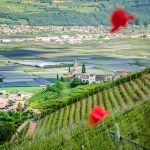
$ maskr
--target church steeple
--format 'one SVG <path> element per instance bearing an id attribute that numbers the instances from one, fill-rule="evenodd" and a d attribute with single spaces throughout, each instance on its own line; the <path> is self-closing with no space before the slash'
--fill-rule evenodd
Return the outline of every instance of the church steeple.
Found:
<path id="1" fill-rule="evenodd" d="M 75 58 L 73 68 L 70 73 L 71 77 L 72 76 L 79 73 L 78 66 L 76 59 Z"/>
<path id="2" fill-rule="evenodd" d="M 78 65 L 76 59 L 75 59 L 73 68 L 74 70 L 78 70 Z"/>

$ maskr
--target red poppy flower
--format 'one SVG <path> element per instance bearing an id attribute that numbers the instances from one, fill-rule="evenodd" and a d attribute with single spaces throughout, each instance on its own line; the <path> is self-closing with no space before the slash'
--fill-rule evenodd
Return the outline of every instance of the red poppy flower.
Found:
<path id="1" fill-rule="evenodd" d="M 99 122 L 106 116 L 109 115 L 109 111 L 105 111 L 103 107 L 101 106 L 97 106 L 94 108 L 93 109 L 90 114 L 88 120 L 89 125 L 92 127 L 94 126 Z"/>
<path id="2" fill-rule="evenodd" d="M 131 15 L 128 15 L 128 14 L 125 10 L 121 9 L 116 9 L 112 14 L 110 21 L 111 25 L 112 25 L 112 29 L 109 31 L 112 33 L 118 30 L 119 30 L 120 27 L 126 27 L 129 21 L 134 21 L 135 19 L 135 17 Z"/>

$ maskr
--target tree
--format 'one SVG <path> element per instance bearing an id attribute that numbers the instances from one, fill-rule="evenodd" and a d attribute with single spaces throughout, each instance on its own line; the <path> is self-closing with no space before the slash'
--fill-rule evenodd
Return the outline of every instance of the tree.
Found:
<path id="1" fill-rule="evenodd" d="M 137 18 L 135 21 L 135 25 L 140 25 L 139 20 Z"/>
<path id="2" fill-rule="evenodd" d="M 148 25 L 148 23 L 146 21 L 143 23 L 144 27 L 147 27 Z"/>
<path id="3" fill-rule="evenodd" d="M 10 139 L 13 133 L 14 135 L 16 129 L 15 127 L 15 123 L 14 125 L 12 122 L 5 122 L 7 121 L 3 122 L 5 121 L 1 122 L 0 127 L 0 144 L 1 144 L 7 140 L 11 140 Z"/>
<path id="4" fill-rule="evenodd" d="M 55 93 L 60 96 L 61 95 L 64 88 L 64 86 L 63 82 L 62 82 L 58 80 L 57 82 L 56 80 L 56 83 L 52 85 L 50 85 L 47 87 L 47 91 L 51 91 Z"/>
<path id="5" fill-rule="evenodd" d="M 86 73 L 86 68 L 84 62 L 82 65 L 82 73 Z"/>
<path id="6" fill-rule="evenodd" d="M 21 109 L 22 105 L 21 101 L 20 103 L 19 101 L 17 108 L 18 110 Z"/>
<path id="7" fill-rule="evenodd" d="M 59 74 L 57 74 L 57 82 L 59 79 Z"/>
<path id="8" fill-rule="evenodd" d="M 82 84 L 81 80 L 80 79 L 76 77 L 77 78 L 74 78 L 70 85 L 72 88 Z"/>
<path id="9" fill-rule="evenodd" d="M 69 65 L 69 68 L 68 73 L 70 73 L 71 69 Z"/>
<path id="10" fill-rule="evenodd" d="M 61 95 L 64 88 L 64 84 L 62 82 L 58 81 L 55 83 L 55 93 L 56 91 L 57 95 Z"/>
<path id="11" fill-rule="evenodd" d="M 61 76 L 60 81 L 65 82 L 65 78 Z"/>

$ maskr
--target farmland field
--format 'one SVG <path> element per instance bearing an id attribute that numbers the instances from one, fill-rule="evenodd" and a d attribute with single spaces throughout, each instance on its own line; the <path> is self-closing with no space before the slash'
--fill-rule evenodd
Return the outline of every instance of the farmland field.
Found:
<path id="1" fill-rule="evenodd" d="M 13 48 L 13 44 L 8 44 L 6 47 L 2 45 L 0 54 L 7 60 L 25 60 L 27 61 L 32 59 L 33 60 L 45 63 L 53 62 L 61 64 L 52 68 L 42 69 L 38 71 L 34 67 L 19 65 L 12 64 L 10 68 L 9 65 L 0 65 L 0 70 L 21 70 L 25 71 L 29 70 L 28 74 L 34 74 L 40 76 L 56 76 L 57 73 L 64 74 L 68 73 L 68 67 L 64 67 L 63 64 L 73 64 L 73 61 L 76 59 L 80 67 L 82 63 L 86 63 L 85 64 L 87 68 L 87 72 L 92 73 L 110 73 L 118 69 L 126 69 L 130 71 L 138 70 L 150 65 L 149 58 L 150 60 L 150 44 L 149 39 L 134 39 L 112 40 L 103 40 L 101 41 L 91 41 L 85 42 L 81 44 L 76 45 L 62 44 L 37 43 L 32 42 L 27 44 L 18 43 L 17 48 Z"/>
<path id="2" fill-rule="evenodd" d="M 9 87 L 5 88 L 0 88 L 0 91 L 8 91 L 10 93 L 15 93 L 19 91 L 19 92 L 23 92 L 21 91 L 25 92 L 29 92 L 34 93 L 34 94 L 39 92 L 39 91 L 43 89 L 42 87 Z"/>

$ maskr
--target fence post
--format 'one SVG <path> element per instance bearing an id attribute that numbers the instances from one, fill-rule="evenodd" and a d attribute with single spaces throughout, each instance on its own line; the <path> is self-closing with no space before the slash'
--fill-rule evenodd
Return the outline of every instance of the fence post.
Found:
<path id="1" fill-rule="evenodd" d="M 116 142 L 117 140 L 116 144 L 117 143 L 116 145 L 117 147 L 116 146 L 117 150 L 122 150 L 122 144 L 121 140 L 120 131 L 119 124 L 117 123 L 115 123 L 116 133 Z"/>

